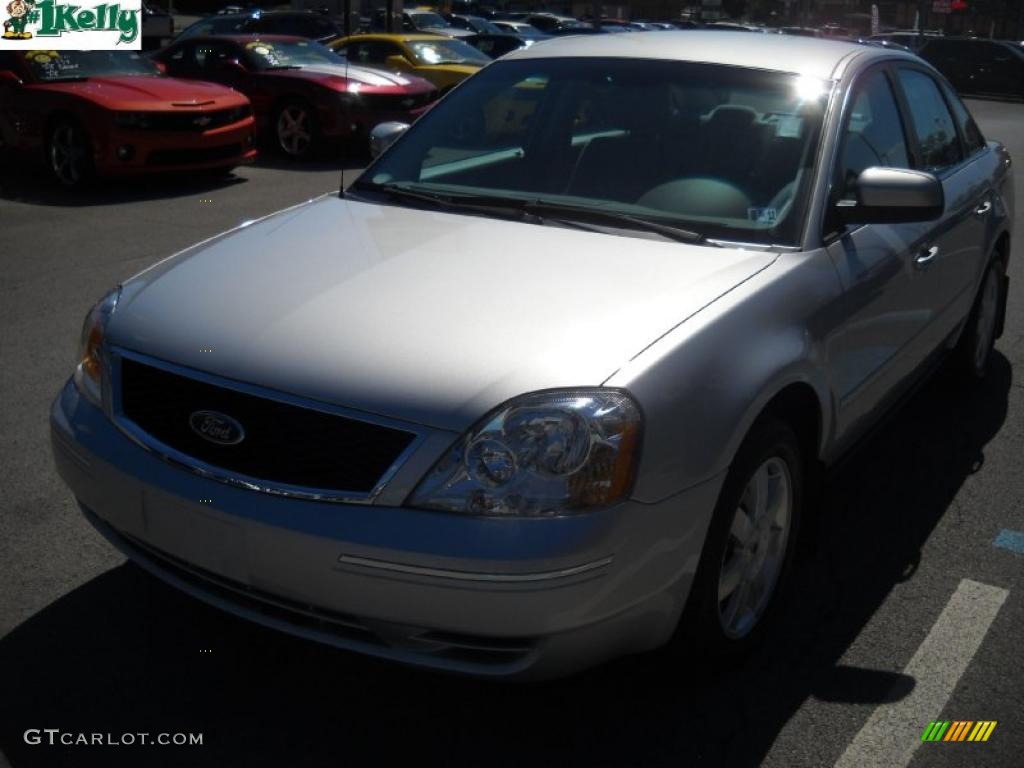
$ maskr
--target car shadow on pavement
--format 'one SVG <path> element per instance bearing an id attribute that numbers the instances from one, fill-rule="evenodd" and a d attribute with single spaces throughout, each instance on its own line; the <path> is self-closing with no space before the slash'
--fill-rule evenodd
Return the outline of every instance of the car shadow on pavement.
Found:
<path id="1" fill-rule="evenodd" d="M 810 542 L 794 573 L 794 589 L 770 638 L 750 656 L 702 673 L 703 662 L 669 666 L 659 654 L 628 658 L 563 680 L 510 686 L 420 671 L 360 657 L 256 627 L 183 596 L 128 564 L 114 568 L 60 598 L 0 640 L 0 747 L 15 768 L 42 766 L 316 766 L 401 764 L 463 766 L 730 766 L 758 766 L 793 713 L 809 698 L 868 705 L 901 699 L 916 683 L 903 674 L 845 666 L 840 660 L 895 586 L 913 575 L 930 534 L 950 508 L 959 487 L 984 463 L 985 449 L 1005 420 L 1012 373 L 1008 359 L 996 353 L 990 376 L 975 389 L 957 389 L 948 374 L 939 373 L 829 480 Z M 202 733 L 202 746 L 68 746 L 25 743 L 25 730 L 48 728 L 76 734 Z"/>
<path id="2" fill-rule="evenodd" d="M 270 150 L 262 151 L 253 163 L 259 168 L 288 171 L 311 172 L 360 169 L 366 166 L 370 161 L 369 153 L 352 151 L 343 150 L 326 150 L 309 159 L 301 160 L 292 159 Z"/>
<path id="3" fill-rule="evenodd" d="M 29 204 L 59 207 L 76 207 L 105 206 L 143 201 L 193 196 L 247 183 L 247 179 L 233 172 L 217 172 L 165 173 L 137 177 L 107 178 L 95 180 L 88 188 L 80 190 L 66 190 L 43 169 L 24 164 L 15 164 L 4 169 L 4 175 L 0 177 L 0 200 Z"/>

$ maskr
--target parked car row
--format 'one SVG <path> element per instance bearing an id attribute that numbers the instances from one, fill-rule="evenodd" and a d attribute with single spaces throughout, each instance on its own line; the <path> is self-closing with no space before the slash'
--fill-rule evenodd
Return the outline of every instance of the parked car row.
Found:
<path id="1" fill-rule="evenodd" d="M 145 58 L 134 53 L 54 51 L 7 52 L 0 54 L 0 143 L 44 158 L 55 178 L 68 187 L 80 186 L 98 174 L 124 174 L 168 169 L 227 170 L 256 156 L 258 138 L 288 158 L 301 159 L 318 153 L 327 143 L 341 141 L 366 147 L 371 129 L 383 122 L 411 123 L 438 98 L 497 57 L 550 36 L 593 27 L 568 17 L 534 13 L 521 19 L 491 21 L 469 15 L 403 11 L 403 24 L 417 31 L 339 36 L 337 27 L 324 15 L 306 12 L 249 12 L 213 16 L 190 25 L 169 45 Z M 889 33 L 858 41 L 894 49 L 913 41 L 920 55 L 940 70 L 960 93 L 1024 96 L 1024 50 L 1019 44 L 967 38 Z M 624 21 L 601 20 L 606 29 L 622 28 Z M 300 29 L 302 36 L 272 33 L 267 30 Z"/>
<path id="2" fill-rule="evenodd" d="M 223 173 L 256 157 L 258 138 L 291 159 L 303 159 L 317 153 L 326 143 L 341 140 L 365 147 L 370 129 L 384 121 L 412 122 L 438 98 L 439 93 L 490 60 L 464 43 L 458 54 L 475 59 L 476 67 L 454 65 L 443 47 L 457 42 L 434 36 L 409 42 L 405 54 L 422 58 L 423 66 L 408 65 L 405 72 L 363 66 L 312 40 L 281 35 L 190 35 L 153 54 L 151 58 L 128 52 L 37 51 L 0 53 L 0 145 L 43 158 L 57 181 L 70 188 L 86 185 L 97 175 L 118 175 L 165 170 L 209 170 Z M 414 70 L 422 70 L 429 78 L 417 77 Z"/>

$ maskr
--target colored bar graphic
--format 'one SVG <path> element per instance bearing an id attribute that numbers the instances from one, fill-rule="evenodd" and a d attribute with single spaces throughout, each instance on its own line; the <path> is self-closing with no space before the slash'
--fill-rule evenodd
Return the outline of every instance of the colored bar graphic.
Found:
<path id="1" fill-rule="evenodd" d="M 931 721 L 922 734 L 921 741 L 934 742 L 938 741 L 959 742 L 968 741 L 975 742 L 988 741 L 998 721 Z"/>
<path id="2" fill-rule="evenodd" d="M 939 741 L 950 725 L 950 721 L 931 721 L 921 737 L 921 741 Z"/>

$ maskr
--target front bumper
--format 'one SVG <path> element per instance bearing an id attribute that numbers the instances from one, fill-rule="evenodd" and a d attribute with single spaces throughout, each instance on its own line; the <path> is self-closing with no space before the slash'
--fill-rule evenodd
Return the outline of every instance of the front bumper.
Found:
<path id="1" fill-rule="evenodd" d="M 252 161 L 256 156 L 256 125 L 253 117 L 249 116 L 235 123 L 209 130 L 192 132 L 129 130 L 110 125 L 102 133 L 106 140 L 95 142 L 95 159 L 97 170 L 103 175 L 127 175 L 165 171 L 175 172 L 237 166 Z"/>
<path id="2" fill-rule="evenodd" d="M 217 482 L 163 460 L 128 438 L 68 382 L 50 411 L 52 446 L 57 467 L 95 527 L 141 566 L 180 589 L 235 614 L 290 633 L 348 649 L 413 664 L 491 677 L 543 678 L 565 674 L 623 654 L 656 648 L 670 637 L 687 596 L 722 478 L 718 477 L 655 505 L 629 502 L 588 515 L 534 520 L 485 519 L 390 506 L 337 504 L 279 497 Z"/>

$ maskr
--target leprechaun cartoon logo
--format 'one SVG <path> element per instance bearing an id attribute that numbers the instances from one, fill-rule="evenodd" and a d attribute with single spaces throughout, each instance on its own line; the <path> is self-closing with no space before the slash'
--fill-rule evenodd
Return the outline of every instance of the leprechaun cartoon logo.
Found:
<path id="1" fill-rule="evenodd" d="M 9 17 L 3 24 L 4 29 L 3 38 L 8 39 L 30 39 L 34 36 L 25 29 L 27 23 L 33 19 L 33 15 L 38 15 L 33 9 L 35 0 L 12 0 L 5 6 Z"/>

